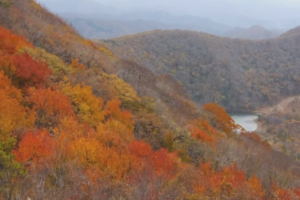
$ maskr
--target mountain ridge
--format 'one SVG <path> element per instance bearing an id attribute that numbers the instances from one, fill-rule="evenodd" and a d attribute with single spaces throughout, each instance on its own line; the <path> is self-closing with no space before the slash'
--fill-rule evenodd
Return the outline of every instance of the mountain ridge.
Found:
<path id="1" fill-rule="evenodd" d="M 224 33 L 224 36 L 234 38 L 246 39 L 257 40 L 268 39 L 275 38 L 280 36 L 280 34 L 278 30 L 273 30 L 273 31 L 265 29 L 264 27 L 258 25 L 254 25 L 248 28 L 249 29 L 245 28 L 237 27 L 228 31 Z"/>

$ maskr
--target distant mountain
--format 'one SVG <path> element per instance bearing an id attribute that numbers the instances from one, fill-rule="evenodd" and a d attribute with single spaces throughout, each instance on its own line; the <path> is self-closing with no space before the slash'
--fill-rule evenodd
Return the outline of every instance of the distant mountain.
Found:
<path id="1" fill-rule="evenodd" d="M 196 23 L 184 23 L 184 19 L 181 20 L 181 23 L 170 23 L 157 21 L 153 21 L 142 19 L 135 19 L 133 18 L 128 20 L 114 19 L 90 19 L 86 16 L 85 18 L 65 17 L 65 20 L 70 24 L 82 35 L 87 38 L 94 39 L 107 39 L 133 34 L 159 29 L 162 30 L 177 30 L 175 29 L 200 31 L 209 33 L 217 35 L 222 35 L 223 31 L 229 28 L 225 25 L 220 24 L 213 22 L 209 20 L 203 20 Z"/>
<path id="2" fill-rule="evenodd" d="M 68 23 L 69 23 L 82 35 L 87 38 L 94 39 L 107 39 L 119 37 L 124 35 L 128 35 L 156 29 L 172 29 L 176 27 L 169 24 L 164 24 L 159 22 L 151 21 L 138 20 L 126 21 L 115 20 L 95 19 L 79 19 L 75 18 L 73 19 L 66 19 Z"/>
<path id="3" fill-rule="evenodd" d="M 183 30 L 188 30 L 204 32 L 220 36 L 235 38 L 257 40 L 274 38 L 278 36 L 283 32 L 280 30 L 271 30 L 258 25 L 252 26 L 248 28 L 239 27 L 233 28 L 227 25 L 210 20 L 210 19 L 187 15 L 179 16 L 170 14 L 170 13 L 158 11 L 154 12 L 130 12 L 115 14 L 110 14 L 98 11 L 100 12 L 90 14 L 82 13 L 60 13 L 59 15 L 72 25 L 77 31 L 85 37 L 93 39 L 109 39 L 127 35 L 139 33 L 154 30 L 174 30 L 178 29 Z"/>
<path id="4" fill-rule="evenodd" d="M 120 15 L 107 14 L 99 12 L 94 14 L 72 13 L 61 13 L 60 16 L 62 17 L 76 29 L 79 33 L 88 38 L 95 39 L 108 39 L 122 36 L 132 34 L 158 29 L 163 30 L 173 30 L 177 29 L 198 31 L 205 32 L 217 35 L 222 35 L 226 31 L 230 30 L 232 28 L 227 25 L 215 22 L 209 19 L 192 16 L 177 16 L 164 12 L 148 12 L 140 13 L 136 12 L 119 14 Z"/>
<path id="5" fill-rule="evenodd" d="M 255 25 L 256 26 L 252 26 L 249 28 L 248 29 L 240 27 L 237 27 L 228 31 L 224 33 L 224 36 L 234 38 L 246 39 L 257 40 L 267 39 L 274 38 L 278 36 L 279 36 L 281 31 L 277 30 L 269 30 L 261 26 Z"/>

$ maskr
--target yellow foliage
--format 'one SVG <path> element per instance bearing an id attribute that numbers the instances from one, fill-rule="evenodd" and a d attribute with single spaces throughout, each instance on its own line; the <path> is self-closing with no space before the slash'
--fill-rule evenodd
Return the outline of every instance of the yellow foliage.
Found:
<path id="1" fill-rule="evenodd" d="M 110 91 L 113 93 L 109 95 L 112 97 L 110 98 L 117 97 L 123 100 L 132 100 L 140 102 L 141 101 L 137 94 L 136 90 L 132 88 L 129 84 L 124 81 L 116 76 L 117 75 L 110 75 L 105 73 L 101 73 L 101 77 L 104 81 L 109 88 L 110 86 Z"/>
<path id="2" fill-rule="evenodd" d="M 98 49 L 99 51 L 104 53 L 110 57 L 113 58 L 115 57 L 113 53 L 108 49 L 104 47 L 99 47 Z"/>
<path id="3" fill-rule="evenodd" d="M 77 115 L 80 121 L 85 122 L 92 126 L 96 128 L 99 124 L 104 119 L 104 115 L 102 111 L 103 105 L 103 100 L 94 96 L 90 86 L 85 86 L 85 84 L 79 85 L 79 84 L 74 87 L 69 83 L 62 86 L 62 90 L 65 95 L 69 96 L 72 102 L 74 111 Z"/>
<path id="4" fill-rule="evenodd" d="M 72 143 L 70 146 L 71 155 L 72 155 L 80 161 L 80 163 L 87 167 L 97 164 L 99 162 L 98 158 L 98 154 L 102 153 L 101 150 L 102 150 L 102 146 L 100 144 L 96 139 L 90 138 L 80 138 L 76 140 L 72 142 Z"/>
<path id="5" fill-rule="evenodd" d="M 25 108 L 20 104 L 21 96 L 21 92 L 13 86 L 11 84 L 9 80 L 6 76 L 4 76 L 3 72 L 0 72 L 0 128 L 0 139 L 4 139 L 10 136 L 13 130 L 18 129 L 16 128 L 32 127 L 34 122 L 34 112 L 30 112 L 30 114 L 28 113 L 26 108 Z"/>
<path id="6" fill-rule="evenodd" d="M 122 122 L 115 119 L 111 119 L 109 120 L 103 124 L 101 124 L 99 125 L 97 130 L 101 133 L 105 132 L 116 133 L 120 135 L 125 141 L 130 141 L 134 139 L 133 133 L 133 129 L 134 129 L 133 125 L 129 124 L 122 123 Z"/>
<path id="7" fill-rule="evenodd" d="M 70 144 L 70 154 L 76 159 L 84 166 L 88 168 L 91 167 L 97 167 L 99 170 L 102 176 L 107 176 L 111 178 L 119 179 L 123 177 L 130 169 L 130 156 L 128 152 L 118 152 L 116 148 L 107 146 L 102 143 L 98 140 L 94 138 L 81 138 L 74 141 Z"/>

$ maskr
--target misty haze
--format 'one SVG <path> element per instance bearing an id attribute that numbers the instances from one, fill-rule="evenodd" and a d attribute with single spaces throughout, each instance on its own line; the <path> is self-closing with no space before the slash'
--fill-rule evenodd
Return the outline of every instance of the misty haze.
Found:
<path id="1" fill-rule="evenodd" d="M 288 0 L 287 1 L 249 0 L 235 1 L 237 0 L 205 0 L 171 1 L 167 0 L 161 1 L 156 0 L 152 1 L 124 0 L 115 1 L 99 0 L 65 0 L 61 1 L 55 0 L 39 0 L 42 4 L 55 13 L 61 16 L 71 24 L 84 36 L 93 39 L 106 39 L 158 29 L 165 30 L 176 30 L 174 29 L 201 31 L 227 37 L 247 39 L 256 39 L 254 40 L 273 38 L 278 36 L 286 30 L 296 27 L 300 16 L 299 12 L 300 4 L 298 1 Z"/>

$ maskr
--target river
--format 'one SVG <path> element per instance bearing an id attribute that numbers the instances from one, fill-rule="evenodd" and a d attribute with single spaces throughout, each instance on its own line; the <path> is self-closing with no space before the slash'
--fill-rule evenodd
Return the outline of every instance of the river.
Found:
<path id="1" fill-rule="evenodd" d="M 240 125 L 241 126 L 247 131 L 255 131 L 258 127 L 256 122 L 255 121 L 258 117 L 257 115 L 253 114 L 231 114 L 231 116 L 235 122 L 235 123 Z"/>

